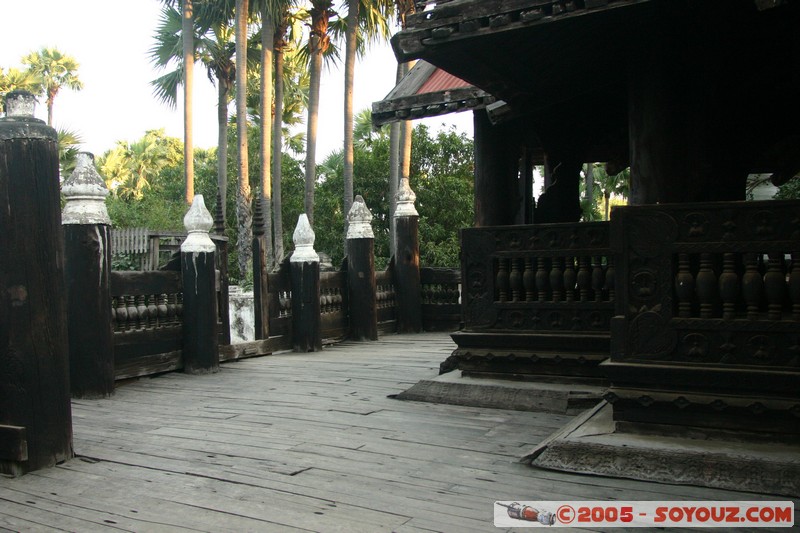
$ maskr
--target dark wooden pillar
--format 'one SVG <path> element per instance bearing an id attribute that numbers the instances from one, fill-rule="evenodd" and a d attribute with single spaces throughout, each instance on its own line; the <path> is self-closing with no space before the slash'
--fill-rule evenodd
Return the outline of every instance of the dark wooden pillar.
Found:
<path id="1" fill-rule="evenodd" d="M 8 117 L 0 119 L 0 474 L 17 475 L 56 464 L 73 456 L 69 374 L 63 239 L 61 224 L 57 132 L 33 117 L 34 96 L 17 91 L 7 94 Z"/>
<path id="2" fill-rule="evenodd" d="M 253 282 L 254 304 L 254 336 L 256 340 L 269 338 L 269 315 L 268 274 L 266 240 L 264 226 L 262 199 L 258 194 L 255 203 L 253 222 L 253 242 L 252 246 L 253 256 Z"/>
<path id="3" fill-rule="evenodd" d="M 397 196 L 395 216 L 395 225 L 397 249 L 394 266 L 394 280 L 396 297 L 397 327 L 398 333 L 417 333 L 422 331 L 422 303 L 419 258 L 419 239 L 418 235 L 419 221 L 419 216 L 414 206 L 415 195 L 409 184 L 407 179 L 402 179 Z"/>
<path id="4" fill-rule="evenodd" d="M 509 124 L 492 125 L 485 111 L 474 111 L 475 188 L 474 194 L 475 202 L 475 226 L 512 225 L 517 221 L 517 215 L 521 205 L 518 187 L 519 157 L 519 140 L 516 136 L 515 129 Z"/>
<path id="5" fill-rule="evenodd" d="M 348 215 L 347 245 L 350 337 L 357 340 L 378 340 L 377 317 L 377 290 L 375 276 L 374 251 L 374 236 L 371 226 L 372 215 L 360 194 L 355 199 Z"/>
<path id="6" fill-rule="evenodd" d="M 219 282 L 218 285 L 218 322 L 221 329 L 218 333 L 220 344 L 227 345 L 231 344 L 230 329 L 229 292 L 228 263 L 228 239 L 225 233 L 225 227 L 224 212 L 221 195 L 218 195 L 215 208 L 213 234 L 212 233 L 211 238 L 216 247 L 215 259 L 216 259 Z"/>
<path id="7" fill-rule="evenodd" d="M 110 235 L 111 222 L 104 201 L 109 192 L 95 168 L 93 154 L 79 153 L 75 171 L 64 183 L 62 189 L 66 202 L 62 215 L 65 243 L 65 265 L 68 312 L 70 384 L 72 397 L 80 398 L 101 398 L 110 396 L 114 393 L 115 377 L 111 308 L 110 277 L 111 264 Z"/>
<path id="8" fill-rule="evenodd" d="M 320 259 L 313 247 L 315 236 L 306 214 L 300 214 L 298 223 L 293 235 L 295 249 L 290 259 L 290 265 L 292 289 L 292 333 L 294 350 L 298 352 L 320 351 L 322 349 L 321 334 L 320 281 Z"/>
<path id="9" fill-rule="evenodd" d="M 187 238 L 181 246 L 181 263 L 183 294 L 183 352 L 184 372 L 197 374 L 218 372 L 219 366 L 219 347 L 217 331 L 217 310 L 215 278 L 215 246 L 208 233 L 213 224 L 213 219 L 204 204 L 202 195 L 196 195 L 191 207 L 184 218 L 184 224 L 188 233 Z"/>

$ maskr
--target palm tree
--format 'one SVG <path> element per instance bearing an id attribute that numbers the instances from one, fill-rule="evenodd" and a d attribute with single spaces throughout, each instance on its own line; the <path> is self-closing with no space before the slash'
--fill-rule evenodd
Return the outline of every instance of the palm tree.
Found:
<path id="1" fill-rule="evenodd" d="M 252 197 L 249 180 L 247 134 L 247 107 L 246 103 L 247 73 L 247 49 L 249 0 L 236 0 L 235 9 L 235 54 L 237 66 L 236 73 L 236 106 L 238 171 L 237 212 L 239 252 L 238 256 L 240 273 L 240 279 L 244 279 L 251 270 L 251 248 L 247 245 L 252 242 L 252 211 L 251 207 Z"/>
<path id="2" fill-rule="evenodd" d="M 193 0 L 182 0 L 182 23 L 181 34 L 182 38 L 183 66 L 184 125 L 184 162 L 185 184 L 185 200 L 187 204 L 191 204 L 194 197 L 194 158 L 193 135 L 193 72 L 195 59 L 194 54 L 194 13 Z"/>
<path id="3" fill-rule="evenodd" d="M 32 52 L 22 59 L 22 63 L 29 65 L 31 71 L 41 79 L 41 88 L 46 96 L 48 118 L 47 123 L 52 126 L 54 100 L 62 86 L 77 91 L 83 89 L 83 84 L 76 74 L 80 64 L 73 57 L 65 54 L 53 47 L 45 47 L 36 52 Z"/>
<path id="4" fill-rule="evenodd" d="M 5 96 L 8 93 L 15 90 L 25 90 L 34 94 L 39 94 L 42 92 L 41 85 L 41 77 L 36 74 L 31 70 L 21 70 L 11 67 L 5 73 L 0 67 L 0 111 L 4 112 Z"/>
<path id="5" fill-rule="evenodd" d="M 391 14 L 392 2 L 388 0 L 345 0 L 348 9 L 345 31 L 346 50 L 345 58 L 344 117 L 344 165 L 343 169 L 344 185 L 344 196 L 343 201 L 344 213 L 348 213 L 353 200 L 353 128 L 354 124 L 353 95 L 356 57 L 359 52 L 363 53 L 366 48 L 365 43 L 375 39 L 389 39 L 388 20 Z"/>
<path id="6" fill-rule="evenodd" d="M 60 175 L 62 178 L 71 174 L 75 167 L 78 152 L 83 141 L 79 134 L 72 130 L 60 128 L 57 130 L 58 142 L 59 166 Z"/>
<path id="7" fill-rule="evenodd" d="M 392 122 L 390 133 L 390 177 L 389 181 L 390 207 L 390 254 L 394 255 L 396 248 L 394 233 L 394 222 L 395 198 L 401 178 L 408 177 L 410 172 L 411 140 L 412 129 L 410 121 Z M 415 4 L 413 0 L 394 0 L 397 15 L 401 29 L 405 29 L 407 16 L 415 12 Z M 403 63 L 397 65 L 396 83 L 400 82 L 409 69 L 409 63 Z"/>
<path id="8" fill-rule="evenodd" d="M 266 239 L 267 265 L 271 267 L 275 261 L 272 232 L 272 158 L 273 146 L 272 142 L 273 128 L 273 75 L 275 40 L 279 22 L 292 4 L 294 0 L 257 0 L 261 18 L 261 62 L 260 105 L 261 127 L 260 135 L 261 185 L 261 202 L 264 215 L 264 232 Z M 274 156 L 279 159 L 279 149 Z M 276 122 L 280 122 L 276 114 Z"/>
<path id="9" fill-rule="evenodd" d="M 332 13 L 333 2 L 329 0 L 312 0 L 312 6 L 310 10 L 311 20 L 308 49 L 309 57 L 309 71 L 310 77 L 306 145 L 305 180 L 305 196 L 304 201 L 305 211 L 312 226 L 314 221 L 314 190 L 316 182 L 316 148 L 319 110 L 321 74 L 323 54 L 327 52 L 330 46 L 330 37 L 328 33 L 328 27 Z"/>
<path id="10" fill-rule="evenodd" d="M 630 169 L 628 168 L 614 175 L 609 175 L 606 170 L 606 165 L 602 164 L 588 164 L 592 166 L 593 185 L 599 189 L 602 195 L 603 201 L 603 210 L 604 216 L 603 220 L 609 220 L 610 202 L 611 196 L 620 196 L 624 198 L 628 196 L 630 184 Z"/>
<path id="11" fill-rule="evenodd" d="M 152 181 L 169 162 L 165 147 L 159 142 L 161 131 L 155 130 L 146 133 L 140 140 L 130 143 L 126 141 L 119 141 L 115 147 L 101 157 L 97 164 L 105 177 L 107 187 L 115 194 L 120 197 L 136 200 L 140 200 L 143 196 L 144 190 L 150 187 Z"/>

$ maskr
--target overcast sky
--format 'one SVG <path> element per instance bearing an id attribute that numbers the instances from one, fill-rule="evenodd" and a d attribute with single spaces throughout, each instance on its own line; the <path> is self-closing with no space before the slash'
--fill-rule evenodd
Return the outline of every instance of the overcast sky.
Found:
<path id="1" fill-rule="evenodd" d="M 132 3 L 119 0 L 38 0 L 34 2 L 2 1 L 3 30 L 0 34 L 0 66 L 21 68 L 20 57 L 45 46 L 53 46 L 77 59 L 80 64 L 79 75 L 85 88 L 78 92 L 63 89 L 56 98 L 54 108 L 54 125 L 77 131 L 84 141 L 82 148 L 100 155 L 118 140 L 134 140 L 140 138 L 146 130 L 164 128 L 168 135 L 183 138 L 181 101 L 175 110 L 157 102 L 148 83 L 159 75 L 150 65 L 147 55 L 160 12 L 160 0 L 138 0 Z M 366 58 L 356 66 L 355 111 L 370 107 L 373 101 L 381 100 L 393 87 L 396 62 L 388 44 L 373 47 Z M 322 97 L 317 154 L 319 162 L 330 152 L 341 147 L 343 135 L 343 74 L 338 69 L 324 71 L 321 91 Z M 206 148 L 216 146 L 216 89 L 209 81 L 200 65 L 195 69 L 194 146 Z M 455 123 L 459 130 L 471 134 L 471 112 L 426 121 L 433 129 L 444 123 Z M 43 101 L 37 108 L 37 117 L 46 119 L 46 109 Z"/>

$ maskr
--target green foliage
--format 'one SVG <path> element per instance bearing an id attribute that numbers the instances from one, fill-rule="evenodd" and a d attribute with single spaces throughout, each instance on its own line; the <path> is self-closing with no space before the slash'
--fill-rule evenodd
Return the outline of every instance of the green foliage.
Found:
<path id="1" fill-rule="evenodd" d="M 412 141 L 411 185 L 417 195 L 417 209 L 420 214 L 420 262 L 426 266 L 457 266 L 459 262 L 458 229 L 473 225 L 473 147 L 470 139 L 452 129 L 432 136 L 426 126 L 420 125 L 413 130 Z M 385 268 L 389 260 L 389 138 L 385 135 L 376 135 L 367 142 L 356 142 L 354 148 L 354 193 L 363 197 L 374 218 L 372 225 L 375 236 L 375 254 L 376 268 Z M 315 248 L 330 255 L 334 265 L 340 264 L 343 257 L 344 227 L 345 215 L 342 211 L 343 173 L 341 151 L 329 155 L 318 168 L 320 182 L 316 190 L 315 227 L 316 239 Z M 297 181 L 289 186 L 298 188 L 296 192 L 288 193 L 284 187 L 284 215 L 288 210 L 288 194 L 296 194 L 297 213 L 302 212 L 302 177 L 298 176 Z M 296 214 L 292 220 L 285 220 L 285 227 L 291 231 L 296 225 Z"/>
<path id="2" fill-rule="evenodd" d="M 796 199 L 800 199 L 800 174 L 798 174 L 781 186 L 780 187 L 774 198 L 783 200 Z"/>

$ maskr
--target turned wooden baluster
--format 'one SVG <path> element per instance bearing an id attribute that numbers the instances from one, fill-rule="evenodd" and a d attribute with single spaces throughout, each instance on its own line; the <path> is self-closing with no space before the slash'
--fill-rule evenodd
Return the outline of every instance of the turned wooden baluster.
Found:
<path id="1" fill-rule="evenodd" d="M 496 278 L 496 283 L 498 290 L 498 301 L 503 302 L 508 301 L 509 277 L 507 259 L 500 258 L 498 261 L 498 272 Z"/>
<path id="2" fill-rule="evenodd" d="M 792 318 L 796 321 L 800 321 L 800 252 L 792 252 L 791 257 L 792 260 L 789 278 L 789 291 L 792 303 Z"/>
<path id="3" fill-rule="evenodd" d="M 735 308 L 736 302 L 739 292 L 739 278 L 735 271 L 735 253 L 725 253 L 723 256 L 723 270 L 719 278 L 719 291 L 723 307 L 723 319 L 727 320 L 731 320 L 735 318 Z"/>
<path id="4" fill-rule="evenodd" d="M 167 301 L 167 294 L 163 293 L 158 295 L 157 313 L 158 319 L 158 325 L 161 326 L 168 324 L 169 320 L 169 313 Z"/>
<path id="5" fill-rule="evenodd" d="M 592 268 L 591 283 L 594 294 L 594 298 L 596 302 L 600 302 L 603 298 L 602 291 L 605 284 L 605 274 L 602 267 L 601 257 L 597 256 L 592 257 Z"/>
<path id="6" fill-rule="evenodd" d="M 783 258 L 783 254 L 775 253 L 770 253 L 767 271 L 764 276 L 764 287 L 768 305 L 768 320 L 780 320 L 783 300 L 786 289 L 786 279 L 782 268 Z"/>
<path id="7" fill-rule="evenodd" d="M 137 308 L 135 304 L 135 296 L 126 296 L 126 306 L 128 317 L 128 330 L 134 330 L 138 328 L 139 320 L 138 312 Z"/>
<path id="8" fill-rule="evenodd" d="M 716 275 L 713 270 L 712 265 L 712 255 L 709 253 L 702 253 L 700 260 L 700 268 L 696 280 L 697 293 L 700 304 L 700 318 L 713 318 L 713 307 L 718 291 L 718 284 Z"/>
<path id="9" fill-rule="evenodd" d="M 150 327 L 155 328 L 157 327 L 159 322 L 158 317 L 158 308 L 157 303 L 158 295 L 147 295 L 148 303 L 147 307 L 148 311 L 148 315 Z"/>
<path id="10" fill-rule="evenodd" d="M 149 326 L 149 322 L 148 317 L 149 313 L 146 304 L 144 295 L 138 295 L 135 299 L 138 317 L 139 329 L 147 329 Z"/>
<path id="11" fill-rule="evenodd" d="M 522 278 L 522 272 L 520 271 L 519 264 L 520 260 L 515 258 L 510 259 L 511 267 L 511 271 L 509 277 L 509 281 L 512 297 L 512 301 L 517 302 L 521 300 L 523 287 Z"/>
<path id="12" fill-rule="evenodd" d="M 607 260 L 606 276 L 604 289 L 606 290 L 607 296 L 608 301 L 611 302 L 615 301 L 615 270 L 612 257 L 608 257 Z"/>
<path id="13" fill-rule="evenodd" d="M 576 274 L 574 261 L 574 257 L 567 257 L 565 260 L 565 264 L 563 274 L 563 280 L 565 295 L 565 300 L 568 302 L 573 302 L 575 298 Z"/>
<path id="14" fill-rule="evenodd" d="M 167 295 L 167 322 L 171 324 L 178 322 L 177 317 L 177 294 L 173 293 Z"/>
<path id="15" fill-rule="evenodd" d="M 552 290 L 552 301 L 557 302 L 561 302 L 563 297 L 564 283 L 562 264 L 562 258 L 552 258 L 552 267 L 550 273 L 550 282 Z"/>
<path id="16" fill-rule="evenodd" d="M 761 301 L 763 289 L 763 280 L 761 275 L 758 270 L 758 255 L 754 253 L 749 253 L 745 255 L 745 272 L 742 279 L 742 294 L 747 306 L 747 319 L 756 321 L 759 317 L 759 308 Z"/>
<path id="17" fill-rule="evenodd" d="M 689 255 L 685 253 L 681 253 L 678 257 L 678 271 L 675 278 L 675 289 L 678 301 L 678 317 L 687 318 L 691 317 L 691 309 L 695 288 L 695 281 L 690 269 Z"/>
<path id="18" fill-rule="evenodd" d="M 546 258 L 540 256 L 537 260 L 537 269 L 535 277 L 538 294 L 538 301 L 543 302 L 548 300 L 549 280 L 549 274 L 546 263 Z"/>
<path id="19" fill-rule="evenodd" d="M 524 260 L 523 285 L 525 289 L 525 299 L 529 302 L 535 301 L 536 297 L 536 286 L 535 271 L 533 267 L 533 259 L 529 257 Z"/>
<path id="20" fill-rule="evenodd" d="M 576 279 L 579 295 L 579 299 L 581 302 L 585 302 L 589 300 L 589 293 L 591 286 L 591 273 L 589 267 L 589 257 L 579 257 L 579 266 L 577 274 L 577 281 Z"/>
<path id="21" fill-rule="evenodd" d="M 126 331 L 127 327 L 128 316 L 127 309 L 125 302 L 125 296 L 121 295 L 115 298 L 115 312 L 117 319 L 115 326 L 115 331 Z"/>

